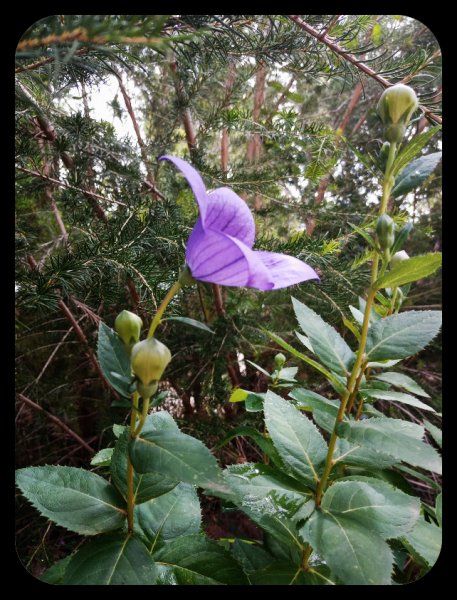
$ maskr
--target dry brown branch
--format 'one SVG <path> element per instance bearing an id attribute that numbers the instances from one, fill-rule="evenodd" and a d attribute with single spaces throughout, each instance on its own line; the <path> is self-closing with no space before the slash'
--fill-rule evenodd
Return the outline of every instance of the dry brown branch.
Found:
<path id="1" fill-rule="evenodd" d="M 92 454 L 96 451 L 90 446 L 75 432 L 67 425 L 63 422 L 57 417 L 27 397 L 20 393 L 19 392 L 18 398 L 23 402 L 34 409 L 47 415 L 47 417 L 57 425 L 76 441 L 82 447 Z"/>

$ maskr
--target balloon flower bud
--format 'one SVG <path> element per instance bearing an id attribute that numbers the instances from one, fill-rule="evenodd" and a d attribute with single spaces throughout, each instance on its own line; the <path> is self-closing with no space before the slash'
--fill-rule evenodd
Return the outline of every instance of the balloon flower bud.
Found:
<path id="1" fill-rule="evenodd" d="M 133 372 L 137 379 L 137 387 L 138 391 L 143 398 L 151 396 L 157 390 L 158 382 L 171 359 L 171 354 L 169 350 L 163 343 L 152 337 L 137 343 L 133 346 L 131 356 L 131 367 Z"/>
<path id="2" fill-rule="evenodd" d="M 279 370 L 281 369 L 286 361 L 286 357 L 281 353 L 279 353 L 275 355 L 274 360 L 276 368 Z"/>
<path id="3" fill-rule="evenodd" d="M 397 84 L 386 89 L 381 96 L 377 108 L 378 113 L 385 127 L 385 138 L 390 142 L 401 142 L 408 124 L 413 113 L 418 107 L 418 99 L 413 89 L 403 84 Z"/>
<path id="4" fill-rule="evenodd" d="M 121 338 L 125 345 L 128 347 L 139 341 L 141 330 L 143 323 L 140 317 L 130 311 L 124 310 L 116 317 L 114 325 L 115 330 Z"/>
<path id="5" fill-rule="evenodd" d="M 396 252 L 393 256 L 390 262 L 390 265 L 392 269 L 393 267 L 401 262 L 410 258 L 406 251 L 402 250 L 403 251 Z"/>
<path id="6" fill-rule="evenodd" d="M 382 251 L 389 251 L 393 244 L 394 244 L 395 238 L 394 232 L 395 228 L 395 224 L 392 218 L 388 214 L 383 214 L 378 220 L 376 227 L 376 234 L 379 245 Z"/>

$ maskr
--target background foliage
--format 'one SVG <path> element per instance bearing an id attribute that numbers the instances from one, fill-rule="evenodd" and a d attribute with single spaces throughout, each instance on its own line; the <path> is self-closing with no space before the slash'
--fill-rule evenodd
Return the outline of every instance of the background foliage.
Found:
<path id="1" fill-rule="evenodd" d="M 84 466 L 95 451 L 115 441 L 110 424 L 125 422 L 126 408 L 100 375 L 95 354 L 99 319 L 111 325 L 124 307 L 141 315 L 145 326 L 184 261 L 185 245 L 198 211 L 186 182 L 171 168 L 155 160 L 164 153 L 182 155 L 200 170 L 208 188 L 228 185 L 246 200 L 254 213 L 257 227 L 256 248 L 287 253 L 307 261 L 321 273 L 321 282 L 294 287 L 293 294 L 338 328 L 367 282 L 368 272 L 361 239 L 351 226 L 369 227 L 379 201 L 381 126 L 374 109 L 383 87 L 376 78 L 406 82 L 416 90 L 423 109 L 409 135 L 424 131 L 440 119 L 440 51 L 435 37 L 421 22 L 398 16 L 300 16 L 320 39 L 286 16 L 201 15 L 159 16 L 144 15 L 66 16 L 47 17 L 25 32 L 16 53 L 16 222 L 17 466 L 55 464 Z M 253 424 L 259 416 L 227 403 L 234 385 L 264 392 L 267 379 L 249 360 L 271 371 L 277 346 L 260 330 L 261 325 L 291 341 L 295 327 L 289 289 L 266 293 L 225 287 L 220 298 L 210 285 L 187 289 L 174 300 L 168 315 L 187 316 L 207 323 L 213 334 L 170 320 L 161 326 L 160 337 L 174 354 L 163 384 L 163 404 L 179 418 L 182 430 L 198 437 L 216 451 L 223 465 L 262 458 L 248 438 L 238 438 L 218 451 L 215 447 L 233 426 Z M 419 191 L 394 198 L 396 223 L 414 222 L 406 248 L 410 255 L 440 249 L 441 222 L 440 167 Z M 18 498 L 17 553 L 35 575 L 79 543 L 79 537 L 46 524 L 22 498 Z M 414 374 L 432 397 L 433 406 L 440 411 L 440 341 L 434 341 L 420 357 L 406 360 L 405 373 Z M 212 537 L 234 534 L 254 537 L 260 533 L 248 519 L 220 514 L 217 499 L 204 499 L 204 526 Z M 441 308 L 439 275 L 415 285 L 405 308 Z M 432 486 L 412 479 L 413 488 L 425 498 L 434 496 Z M 313 386 L 313 373 L 300 368 L 297 378 Z M 423 149 L 428 154 L 441 148 L 438 134 Z M 364 73 L 359 65 L 368 66 L 377 77 Z M 398 407 L 415 419 L 415 409 Z M 347 61 L 348 51 L 359 63 Z"/>

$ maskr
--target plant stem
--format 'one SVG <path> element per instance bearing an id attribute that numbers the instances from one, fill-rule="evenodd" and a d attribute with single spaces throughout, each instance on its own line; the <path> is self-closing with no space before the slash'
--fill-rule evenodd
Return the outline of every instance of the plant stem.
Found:
<path id="1" fill-rule="evenodd" d="M 359 420 L 360 417 L 362 413 L 364 401 L 363 397 L 362 399 L 361 397 L 360 402 L 355 416 L 355 420 Z"/>
<path id="2" fill-rule="evenodd" d="M 307 571 L 309 568 L 308 562 L 311 555 L 313 551 L 313 549 L 309 543 L 304 551 L 302 562 L 302 570 Z"/>
<path id="3" fill-rule="evenodd" d="M 316 489 L 316 506 L 320 505 L 322 495 L 325 490 L 331 470 L 333 466 L 333 456 L 338 436 L 337 431 L 338 425 L 343 419 L 349 399 L 354 393 L 357 388 L 357 382 L 360 382 L 367 363 L 364 354 L 367 338 L 371 311 L 376 293 L 376 288 L 375 283 L 378 277 L 379 254 L 376 254 L 373 259 L 371 275 L 371 285 L 369 289 L 365 307 L 364 316 L 356 360 L 352 369 L 346 392 L 342 398 L 336 419 L 334 428 L 329 441 L 328 449 L 324 471 Z M 385 213 L 387 208 L 390 193 L 394 184 L 394 179 L 391 174 L 392 167 L 396 152 L 396 143 L 392 142 L 390 146 L 383 184 L 383 192 L 379 212 L 379 216 Z"/>
<path id="4" fill-rule="evenodd" d="M 361 366 L 359 374 L 355 383 L 354 389 L 351 394 L 347 405 L 347 412 L 350 413 L 357 395 L 361 380 L 365 371 L 366 366 L 364 362 Z"/>
<path id="5" fill-rule="evenodd" d="M 147 338 L 153 337 L 155 331 L 160 322 L 162 316 L 169 303 L 173 297 L 181 288 L 181 284 L 178 280 L 170 289 L 162 301 L 154 317 L 149 330 Z"/>
<path id="6" fill-rule="evenodd" d="M 144 425 L 145 420 L 148 414 L 148 411 L 150 402 L 150 398 L 143 398 L 143 403 L 142 410 L 140 418 L 138 425 L 133 433 L 131 433 L 131 436 L 134 440 L 140 434 L 142 429 Z"/>
<path id="7" fill-rule="evenodd" d="M 135 503 L 134 492 L 134 472 L 133 467 L 128 454 L 127 477 L 127 512 L 128 532 L 133 533 L 133 515 Z M 135 430 L 138 409 L 139 395 L 137 391 L 132 394 L 132 407 L 130 419 L 130 437 L 133 438 Z"/>

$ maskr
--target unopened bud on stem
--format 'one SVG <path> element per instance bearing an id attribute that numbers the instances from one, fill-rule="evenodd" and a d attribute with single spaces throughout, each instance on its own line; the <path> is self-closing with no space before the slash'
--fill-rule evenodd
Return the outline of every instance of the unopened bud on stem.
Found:
<path id="1" fill-rule="evenodd" d="M 399 143 L 403 138 L 407 126 L 413 113 L 418 107 L 418 100 L 414 90 L 410 87 L 403 84 L 397 84 L 386 89 L 381 96 L 377 108 L 378 113 L 385 127 L 385 137 L 387 141 Z"/>
<path id="2" fill-rule="evenodd" d="M 156 338 L 152 337 L 135 344 L 132 349 L 131 358 L 131 367 L 133 372 L 137 379 L 137 387 L 138 391 L 143 398 L 152 396 L 157 391 L 158 383 L 164 371 L 171 359 L 171 354 L 168 348 Z"/>
<path id="3" fill-rule="evenodd" d="M 114 325 L 115 330 L 121 338 L 125 345 L 125 346 L 129 348 L 139 340 L 143 323 L 140 317 L 130 311 L 124 310 L 116 317 Z"/>

